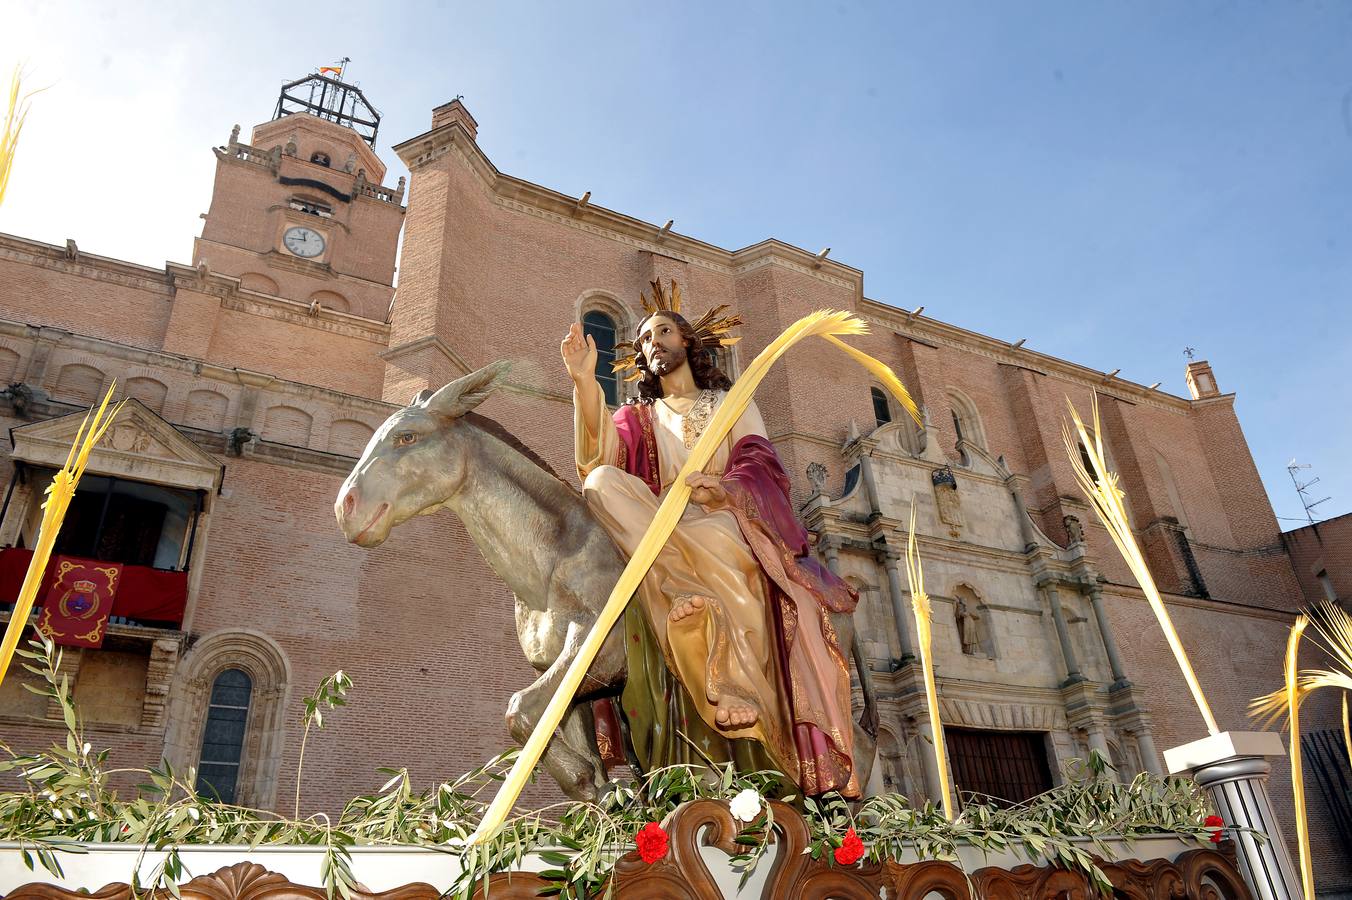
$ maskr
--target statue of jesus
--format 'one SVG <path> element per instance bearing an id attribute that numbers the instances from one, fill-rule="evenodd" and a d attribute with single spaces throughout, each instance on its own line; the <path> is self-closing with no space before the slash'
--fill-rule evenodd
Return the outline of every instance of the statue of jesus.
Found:
<path id="1" fill-rule="evenodd" d="M 852 611 L 858 597 L 810 555 L 806 532 L 792 513 L 788 480 L 754 403 L 748 406 L 703 471 L 690 476 L 691 503 L 643 581 L 636 603 L 646 633 L 633 632 L 626 640 L 652 640 L 676 685 L 656 666 L 631 666 L 623 705 L 644 767 L 673 761 L 678 735 L 715 734 L 735 743 L 753 740 L 770 762 L 810 795 L 834 790 L 855 797 L 861 791 L 853 751 L 849 671 L 829 614 Z M 732 385 L 708 351 L 733 340 L 722 336 L 741 319 L 710 312 L 693 325 L 680 314 L 680 289 L 653 282 L 654 298 L 636 333 L 632 362 L 621 358 L 616 369 L 633 364 L 639 397 L 609 414 L 596 374 L 596 343 L 575 323 L 560 345 L 564 364 L 574 384 L 575 459 L 590 510 L 627 557 L 639 544 L 672 482 Z M 647 697 L 637 699 L 632 689 L 646 686 Z"/>

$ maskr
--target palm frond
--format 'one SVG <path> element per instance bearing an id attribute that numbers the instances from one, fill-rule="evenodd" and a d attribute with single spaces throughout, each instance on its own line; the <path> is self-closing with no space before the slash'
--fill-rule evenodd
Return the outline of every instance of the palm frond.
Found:
<path id="1" fill-rule="evenodd" d="M 1298 665 L 1299 644 L 1310 619 L 1303 614 L 1297 616 L 1289 634 L 1284 667 L 1286 698 L 1290 727 L 1289 752 L 1291 763 L 1292 786 L 1303 889 L 1307 900 L 1315 900 L 1309 831 L 1303 777 L 1303 770 L 1299 728 L 1299 709 L 1302 699 Z"/>
<path id="2" fill-rule="evenodd" d="M 919 427 L 923 428 L 924 424 L 917 405 L 909 392 L 890 367 L 873 357 L 847 344 L 833 336 L 827 336 L 827 340 L 847 353 L 862 365 L 889 390 Z"/>
<path id="3" fill-rule="evenodd" d="M 1302 670 L 1296 674 L 1296 702 L 1303 702 L 1312 691 L 1322 688 L 1333 688 L 1352 692 L 1352 618 L 1337 604 L 1322 598 L 1302 614 L 1314 631 L 1313 642 L 1333 659 L 1339 668 Z M 1282 688 L 1253 699 L 1249 706 L 1249 715 L 1265 727 L 1271 727 L 1281 721 L 1283 730 L 1288 726 L 1284 720 L 1289 714 L 1289 699 L 1286 689 Z"/>
<path id="4" fill-rule="evenodd" d="M 1109 469 L 1102 441 L 1102 434 L 1096 394 L 1093 401 L 1093 436 L 1089 433 L 1074 406 L 1067 400 L 1073 424 L 1063 422 L 1063 438 L 1076 480 L 1128 566 L 1146 597 L 1169 645 L 1210 734 L 1217 734 L 1220 730 L 1137 542 L 1123 501 L 1125 496 L 1119 485 L 1118 475 Z M 1088 472 L 1081 458 L 1079 447 L 1083 447 L 1095 473 Z"/>
<path id="5" fill-rule="evenodd" d="M 38 535 L 33 554 L 0 647 L 0 683 L 2 683 L 37 594 L 60 528 L 92 451 L 122 409 L 120 403 L 105 417 L 108 406 L 116 386 L 116 382 L 110 385 L 99 407 L 87 414 L 78 431 L 64 466 L 54 476 L 48 488 Z"/>
<path id="6" fill-rule="evenodd" d="M 910 518 L 906 549 L 906 567 L 926 694 L 926 699 L 933 740 L 933 750 L 940 783 L 942 804 L 946 817 L 952 821 L 955 814 L 951 788 L 949 783 L 945 736 L 939 710 L 932 654 L 932 605 L 924 586 L 923 569 L 916 544 L 916 519 L 915 500 L 913 496 L 911 505 Z"/>
<path id="7" fill-rule="evenodd" d="M 3 203 L 17 149 L 18 141 L 28 113 L 27 94 L 21 94 L 22 74 L 20 68 L 16 66 L 12 74 L 6 115 L 0 131 L 0 203 Z"/>

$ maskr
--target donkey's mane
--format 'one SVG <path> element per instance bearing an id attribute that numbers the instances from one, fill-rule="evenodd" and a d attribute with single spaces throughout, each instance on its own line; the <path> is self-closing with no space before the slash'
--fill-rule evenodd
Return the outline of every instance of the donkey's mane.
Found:
<path id="1" fill-rule="evenodd" d="M 550 464 L 497 421 L 475 412 L 468 412 L 459 417 L 468 423 L 502 441 L 552 477 L 559 481 L 575 493 L 577 489 L 560 477 Z"/>

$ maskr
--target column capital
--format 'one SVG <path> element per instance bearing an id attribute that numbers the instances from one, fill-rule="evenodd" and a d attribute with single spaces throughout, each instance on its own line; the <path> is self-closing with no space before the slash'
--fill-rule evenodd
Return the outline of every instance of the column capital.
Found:
<path id="1" fill-rule="evenodd" d="M 1041 590 L 1046 590 L 1055 592 L 1060 584 L 1063 583 L 1061 578 L 1057 575 L 1052 573 L 1043 573 L 1035 577 L 1035 587 Z"/>

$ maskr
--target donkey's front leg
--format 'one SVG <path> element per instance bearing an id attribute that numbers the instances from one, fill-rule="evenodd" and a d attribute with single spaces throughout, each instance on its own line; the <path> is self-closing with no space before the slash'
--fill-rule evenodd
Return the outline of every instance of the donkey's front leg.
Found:
<path id="1" fill-rule="evenodd" d="M 594 735 L 583 736 L 579 726 L 577 709 L 573 706 L 547 745 L 542 762 L 566 794 L 573 799 L 594 801 L 605 780 Z M 514 739 L 523 745 L 530 736 L 578 652 L 585 636 L 582 626 L 575 622 L 570 624 L 562 651 L 551 666 L 532 684 L 512 696 L 507 711 L 507 725 Z M 610 671 L 613 667 L 612 657 L 623 659 L 623 642 L 611 632 L 592 670 Z M 593 677 L 586 675 L 576 694 L 586 695 L 594 692 Z"/>

